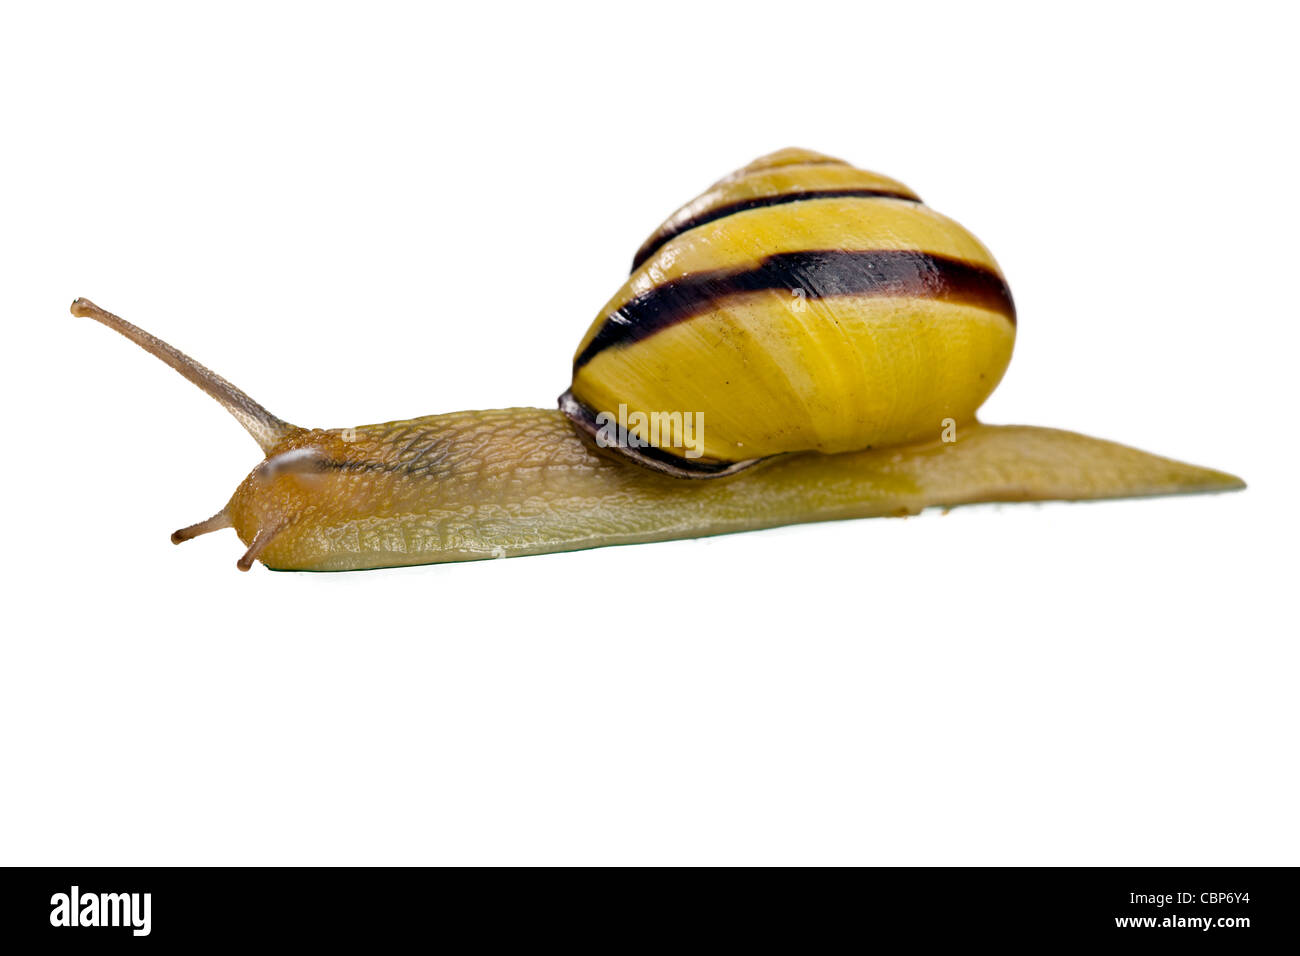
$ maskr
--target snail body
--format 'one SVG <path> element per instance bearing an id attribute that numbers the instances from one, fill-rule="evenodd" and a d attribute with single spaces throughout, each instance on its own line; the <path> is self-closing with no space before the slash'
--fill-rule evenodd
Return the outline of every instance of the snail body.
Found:
<path id="1" fill-rule="evenodd" d="M 806 150 L 783 150 L 743 168 L 673 214 L 637 251 L 631 275 L 594 321 L 575 352 L 573 381 L 555 409 L 519 408 L 458 412 L 346 429 L 307 429 L 284 422 L 218 375 L 125 320 L 79 298 L 71 310 L 118 330 L 211 394 L 245 426 L 266 455 L 217 515 L 173 534 L 175 543 L 231 526 L 248 548 L 237 566 L 246 571 L 256 559 L 277 570 L 344 570 L 513 556 L 725 533 L 801 522 L 917 513 L 925 507 L 989 501 L 1084 499 L 1225 490 L 1244 487 L 1238 478 L 1069 432 L 1021 426 L 985 426 L 974 415 L 1007 369 L 1015 337 L 1015 310 L 1002 273 L 988 251 L 962 227 L 929 209 L 903 184 Z M 680 438 L 691 420 L 703 424 L 690 442 L 664 441 L 652 425 L 660 421 Z"/>
<path id="2" fill-rule="evenodd" d="M 556 409 L 510 408 L 452 413 L 354 430 L 306 431 L 288 438 L 267 461 L 290 460 L 289 472 L 268 476 L 257 469 L 241 484 L 215 526 L 233 526 L 250 549 L 239 565 L 246 570 L 255 556 L 272 568 L 325 571 L 508 557 L 719 534 L 833 519 L 912 515 L 927 507 L 993 501 L 1099 498 L 1221 490 L 1236 486 L 1233 477 L 1069 432 L 1031 427 L 970 425 L 958 431 L 959 439 L 831 455 L 793 454 L 718 480 L 696 481 L 673 477 L 595 450 Z"/>

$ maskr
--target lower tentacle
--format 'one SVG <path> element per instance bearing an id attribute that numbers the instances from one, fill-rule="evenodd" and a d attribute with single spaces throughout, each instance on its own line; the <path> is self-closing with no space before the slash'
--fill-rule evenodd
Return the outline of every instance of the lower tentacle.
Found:
<path id="1" fill-rule="evenodd" d="M 286 526 L 282 524 L 272 528 L 259 529 L 255 534 L 245 553 L 237 562 L 237 568 L 242 571 L 249 571 L 253 564 Z"/>
<path id="2" fill-rule="evenodd" d="M 173 532 L 171 538 L 172 544 L 179 544 L 205 534 L 234 526 L 226 508 L 224 508 L 212 516 L 204 520 Z"/>

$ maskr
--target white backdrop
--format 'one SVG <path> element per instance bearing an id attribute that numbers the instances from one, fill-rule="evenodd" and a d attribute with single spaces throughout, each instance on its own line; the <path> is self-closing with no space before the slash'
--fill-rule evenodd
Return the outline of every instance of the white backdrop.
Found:
<path id="1" fill-rule="evenodd" d="M 798 3 L 551 6 L 230 4 L 204 11 L 159 4 L 6 7 L 1 32 L 5 448 L 4 638 L 0 638 L 0 862 L 50 864 L 351 863 L 843 863 L 1256 864 L 1297 863 L 1295 410 L 1297 213 L 1295 14 L 1284 5 L 1091 5 L 1086 13 L 1025 6 Z M 989 244 L 1009 277 L 1021 315 L 1015 360 L 982 418 L 1071 428 L 1244 476 L 1246 493 L 1084 505 L 1000 506 L 525 559 L 340 575 L 235 571 L 242 547 L 229 530 L 174 549 L 167 534 L 218 509 L 261 455 L 211 400 L 127 342 L 66 309 L 85 295 L 176 344 L 294 423 L 340 426 L 463 408 L 554 403 L 581 332 L 624 276 L 634 249 L 665 214 L 731 169 L 788 144 L 820 150 L 902 179 Z"/>

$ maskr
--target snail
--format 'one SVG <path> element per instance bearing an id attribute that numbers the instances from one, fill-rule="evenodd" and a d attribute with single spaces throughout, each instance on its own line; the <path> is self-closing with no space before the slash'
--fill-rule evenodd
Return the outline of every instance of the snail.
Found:
<path id="1" fill-rule="evenodd" d="M 521 408 L 458 412 L 346 429 L 303 428 L 284 422 L 218 375 L 141 329 L 81 298 L 71 311 L 110 326 L 165 362 L 221 403 L 257 441 L 265 456 L 218 513 L 171 535 L 175 543 L 231 527 L 248 548 L 236 564 L 286 570 L 347 570 L 524 555 L 724 533 L 831 519 L 914 514 L 927 507 L 994 501 L 1073 500 L 1227 490 L 1245 487 L 1238 478 L 1074 433 L 1037 427 L 983 425 L 975 416 L 1009 364 L 1016 332 L 1015 307 L 1000 267 L 980 241 L 899 182 L 809 150 L 787 149 L 761 158 L 720 181 L 669 217 L 637 251 L 630 276 L 597 316 L 575 351 L 572 380 L 555 409 Z"/>

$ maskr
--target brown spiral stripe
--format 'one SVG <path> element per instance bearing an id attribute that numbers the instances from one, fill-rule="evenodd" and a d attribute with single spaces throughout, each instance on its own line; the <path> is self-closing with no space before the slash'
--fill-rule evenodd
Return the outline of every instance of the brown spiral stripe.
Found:
<path id="1" fill-rule="evenodd" d="M 1008 285 L 995 271 L 960 259 L 912 250 L 844 250 L 828 249 L 776 253 L 763 258 L 751 267 L 693 273 L 661 284 L 632 299 L 608 315 L 596 334 L 574 360 L 575 373 L 602 351 L 639 342 L 672 325 L 712 311 L 729 298 L 765 291 L 790 292 L 798 288 L 808 300 L 853 296 L 930 298 L 970 305 L 1001 314 L 1014 324 L 1016 312 Z"/>
<path id="2" fill-rule="evenodd" d="M 680 234 L 705 224 L 743 211 L 816 199 L 843 198 L 884 198 L 915 202 L 921 201 L 912 194 L 893 191 L 859 188 L 847 188 L 788 192 L 771 196 L 755 197 L 721 205 L 679 222 L 669 221 L 645 242 L 634 257 L 632 271 L 638 268 L 664 245 Z"/>

